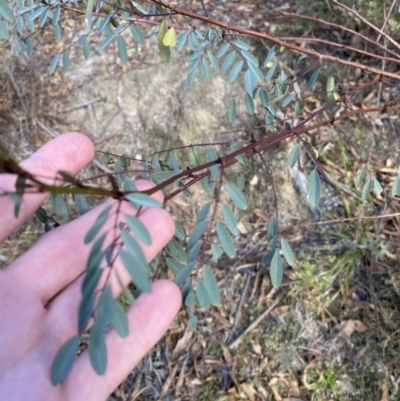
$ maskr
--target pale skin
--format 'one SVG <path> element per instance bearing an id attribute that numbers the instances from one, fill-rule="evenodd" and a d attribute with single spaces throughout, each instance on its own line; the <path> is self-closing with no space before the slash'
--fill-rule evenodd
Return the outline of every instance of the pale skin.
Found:
<path id="1" fill-rule="evenodd" d="M 58 350 L 68 339 L 77 334 L 77 310 L 81 297 L 81 284 L 90 247 L 82 243 L 85 234 L 105 205 L 101 205 L 81 217 L 46 234 L 27 252 L 0 272 L 0 328 L 0 399 L 18 401 L 55 400 L 70 401 L 103 401 L 118 386 L 141 359 L 165 333 L 181 306 L 181 293 L 175 284 L 166 280 L 155 282 L 151 293 L 141 295 L 127 313 L 130 330 L 129 338 L 121 339 L 115 331 L 109 332 L 106 337 L 108 356 L 107 370 L 103 376 L 97 376 L 90 365 L 89 355 L 85 352 L 78 357 L 66 379 L 59 386 L 53 386 L 50 381 L 50 372 L 52 361 Z M 66 133 L 54 139 L 21 164 L 23 168 L 37 175 L 54 177 L 58 170 L 66 170 L 76 174 L 95 157 L 93 143 L 85 136 L 77 133 Z M 174 235 L 174 223 L 170 215 L 162 208 L 148 208 L 139 215 L 152 237 L 152 246 L 143 246 L 147 261 L 152 260 Z M 25 195 L 18 218 L 13 217 L 14 203 L 6 197 L 0 197 L 0 242 L 4 240 L 22 224 L 29 219 L 49 194 Z M 12 190 L 15 180 L 12 175 L 0 174 L 0 190 Z M 121 263 L 117 263 L 115 268 L 124 283 L 128 284 L 129 278 Z M 114 275 L 111 281 L 114 297 L 120 292 L 120 287 Z M 127 202 L 123 202 L 123 213 L 135 214 L 135 210 Z M 149 188 L 152 184 L 145 181 L 136 182 L 139 189 Z M 161 192 L 152 195 L 162 202 L 163 196 Z M 107 204 L 116 204 L 116 200 L 109 200 Z M 106 241 L 112 241 L 111 233 Z"/>

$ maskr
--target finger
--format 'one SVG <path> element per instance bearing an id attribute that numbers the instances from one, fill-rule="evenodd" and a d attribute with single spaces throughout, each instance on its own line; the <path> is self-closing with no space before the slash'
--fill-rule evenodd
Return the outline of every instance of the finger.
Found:
<path id="1" fill-rule="evenodd" d="M 67 133 L 57 137 L 43 146 L 29 158 L 21 163 L 21 167 L 47 183 L 53 183 L 57 171 L 62 170 L 66 170 L 74 174 L 78 173 L 81 169 L 93 159 L 95 150 L 92 142 L 87 136 L 77 133 Z M 49 193 L 24 194 L 18 217 L 16 219 L 14 215 L 14 204 L 12 200 L 5 196 L 0 198 L 0 207 L 2 223 L 0 227 L 0 242 L 3 241 L 21 225 L 30 218 L 47 197 Z M 16 176 L 9 174 L 2 174 L 0 178 L 0 192 L 14 192 L 15 188 Z"/>
<path id="2" fill-rule="evenodd" d="M 101 211 L 108 204 L 112 205 L 115 211 L 119 201 L 111 200 L 104 205 L 99 206 L 75 220 L 59 227 L 43 236 L 30 250 L 15 261 L 5 272 L 10 283 L 21 290 L 21 293 L 35 293 L 43 304 L 47 302 L 72 282 L 84 272 L 86 264 L 91 248 L 91 244 L 85 245 L 83 241 L 88 230 L 93 224 Z M 146 223 L 152 239 L 152 246 L 143 248 L 150 260 L 161 248 L 173 233 L 174 225 L 171 217 L 165 210 L 158 208 L 150 208 L 144 210 L 140 218 Z M 122 220 L 124 214 L 136 214 L 135 210 L 130 203 L 123 201 L 120 210 Z M 147 189 L 155 185 L 146 181 L 138 181 L 137 185 L 140 190 Z M 109 218 L 102 231 L 106 232 L 113 229 L 115 218 Z M 113 232 L 110 231 L 106 239 L 103 249 L 114 240 Z M 152 195 L 162 203 L 163 195 L 161 191 Z M 156 250 L 154 254 L 153 246 Z"/>
<path id="3" fill-rule="evenodd" d="M 129 323 L 130 335 L 123 340 L 114 330 L 107 334 L 106 341 L 108 359 L 106 371 L 104 376 L 99 376 L 93 371 L 87 350 L 78 358 L 63 385 L 68 400 L 81 401 L 87 401 L 105 399 L 126 377 L 147 352 L 156 344 L 163 335 L 180 309 L 182 297 L 178 287 L 170 281 L 162 280 L 153 284 L 153 291 L 149 294 L 143 293 L 127 313 Z"/>

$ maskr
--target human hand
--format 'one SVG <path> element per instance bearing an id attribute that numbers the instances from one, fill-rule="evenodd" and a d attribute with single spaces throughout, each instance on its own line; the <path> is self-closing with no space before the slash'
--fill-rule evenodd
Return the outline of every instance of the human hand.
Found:
<path id="1" fill-rule="evenodd" d="M 60 347 L 70 338 L 77 334 L 77 311 L 81 297 L 81 286 L 90 246 L 84 245 L 83 238 L 105 205 L 101 205 L 75 220 L 52 230 L 37 241 L 31 249 L 0 272 L 0 313 L 1 323 L 0 346 L 0 399 L 18 401 L 52 400 L 79 401 L 104 400 L 129 373 L 132 369 L 163 335 L 180 308 L 181 296 L 179 289 L 171 281 L 163 280 L 154 283 L 151 294 L 143 293 L 127 313 L 130 330 L 129 336 L 123 339 L 113 330 L 106 335 L 108 357 L 107 368 L 104 376 L 99 376 L 93 371 L 87 351 L 83 352 L 76 360 L 66 379 L 59 386 L 52 386 L 50 379 L 50 371 L 53 359 Z M 54 139 L 21 164 L 24 169 L 38 176 L 55 177 L 57 170 L 66 170 L 76 174 L 94 157 L 93 143 L 81 133 L 67 133 Z M 151 246 L 143 246 L 143 250 L 149 262 L 173 236 L 174 226 L 172 218 L 164 209 L 150 208 L 141 212 L 140 219 L 146 226 L 152 238 Z M 0 241 L 3 241 L 32 215 L 49 194 L 24 194 L 18 219 L 14 217 L 14 203 L 6 197 L 0 198 L 1 223 L 0 228 Z M 0 191 L 15 191 L 15 175 L 0 174 Z M 129 282 L 129 276 L 121 264 L 114 266 L 125 285 Z M 134 214 L 134 208 L 127 202 L 122 202 L 122 212 Z M 148 189 L 152 184 L 145 181 L 136 182 L 138 189 Z M 114 298 L 120 290 L 118 283 L 111 280 Z M 162 202 L 163 196 L 161 192 L 152 195 Z M 108 200 L 107 204 L 117 204 L 116 200 Z M 52 183 L 54 178 L 49 178 L 47 182 Z"/>

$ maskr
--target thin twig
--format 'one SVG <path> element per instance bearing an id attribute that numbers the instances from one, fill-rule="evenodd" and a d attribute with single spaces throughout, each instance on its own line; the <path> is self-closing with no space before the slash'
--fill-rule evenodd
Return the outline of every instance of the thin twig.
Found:
<path id="1" fill-rule="evenodd" d="M 96 98 L 82 102 L 68 108 L 63 108 L 65 109 L 58 110 L 58 113 L 63 113 L 75 110 L 80 108 L 87 107 L 87 106 L 97 102 L 103 100 L 103 99 L 99 97 L 97 98 Z"/>
<path id="2" fill-rule="evenodd" d="M 287 294 L 288 290 L 286 289 L 280 296 L 276 302 L 275 302 L 265 311 L 251 324 L 247 328 L 246 330 L 239 335 L 239 337 L 229 344 L 228 343 L 228 348 L 232 349 L 239 345 L 242 340 L 244 335 L 255 329 L 261 322 L 263 320 L 271 313 L 282 300 L 285 296 Z"/>
<path id="3" fill-rule="evenodd" d="M 393 1 L 387 15 L 386 16 L 385 20 L 382 26 L 381 31 L 384 31 L 386 27 L 388 20 L 390 16 L 397 1 L 398 0 L 393 0 Z M 377 40 L 378 43 L 382 35 L 380 34 L 379 33 Z"/>

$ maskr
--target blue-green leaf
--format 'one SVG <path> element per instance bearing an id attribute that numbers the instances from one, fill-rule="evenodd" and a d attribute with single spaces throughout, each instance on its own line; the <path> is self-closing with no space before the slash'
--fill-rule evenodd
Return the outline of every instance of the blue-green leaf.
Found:
<path id="1" fill-rule="evenodd" d="M 14 17 L 13 12 L 7 3 L 6 0 L 0 0 L 0 15 L 4 17 L 8 22 L 13 23 L 14 23 Z"/>
<path id="2" fill-rule="evenodd" d="M 283 102 L 282 103 L 282 107 L 287 107 L 294 99 L 296 95 L 294 92 L 293 94 L 291 94 L 284 98 Z"/>
<path id="3" fill-rule="evenodd" d="M 54 72 L 59 62 L 61 55 L 62 54 L 56 54 L 53 58 L 50 64 L 49 70 L 49 74 L 52 75 Z"/>
<path id="4" fill-rule="evenodd" d="M 217 234 L 222 248 L 227 255 L 228 257 L 233 258 L 236 256 L 236 251 L 233 240 L 227 229 L 221 223 L 217 223 L 216 228 Z"/>
<path id="5" fill-rule="evenodd" d="M 202 222 L 206 220 L 207 217 L 211 206 L 211 202 L 207 202 L 209 203 L 204 204 L 199 213 L 197 217 L 197 224 Z"/>
<path id="6" fill-rule="evenodd" d="M 223 251 L 221 247 L 216 244 L 212 243 L 211 247 L 212 251 L 212 257 L 214 262 L 217 262 L 219 258 L 223 253 Z"/>
<path id="7" fill-rule="evenodd" d="M 104 334 L 104 330 L 95 320 L 95 322 L 91 329 L 88 348 L 89 352 L 90 360 L 93 368 L 98 375 L 102 375 L 105 373 L 107 362 L 107 351 L 105 343 Z"/>
<path id="8" fill-rule="evenodd" d="M 102 228 L 106 222 L 108 218 L 109 213 L 111 209 L 111 206 L 109 206 L 103 210 L 97 218 L 95 222 L 91 228 L 89 230 L 84 239 L 84 244 L 88 244 L 95 238 Z"/>
<path id="9" fill-rule="evenodd" d="M 228 114 L 228 118 L 229 122 L 233 122 L 235 120 L 236 116 L 236 102 L 235 98 L 231 98 L 229 102 Z"/>
<path id="10" fill-rule="evenodd" d="M 133 23 L 131 23 L 130 26 L 131 34 L 138 44 L 143 44 L 144 42 L 143 34 L 142 33 L 140 29 Z"/>
<path id="11" fill-rule="evenodd" d="M 298 158 L 300 154 L 301 145 L 300 144 L 296 144 L 291 150 L 288 159 L 288 164 L 290 168 L 293 168 L 297 162 Z"/>
<path id="12" fill-rule="evenodd" d="M 120 252 L 120 257 L 135 286 L 142 292 L 146 292 L 151 293 L 151 282 L 149 277 L 147 273 L 143 271 L 142 267 L 138 266 L 137 262 L 130 253 L 123 251 Z"/>
<path id="13" fill-rule="evenodd" d="M 74 361 L 78 350 L 79 344 L 79 336 L 75 336 L 70 339 L 61 347 L 53 361 L 51 368 L 51 381 L 53 385 L 57 385 L 62 382 L 69 372 L 72 367 Z"/>
<path id="14" fill-rule="evenodd" d="M 126 247 L 133 260 L 135 261 L 135 265 L 139 267 L 145 273 L 149 273 L 147 261 L 143 251 L 141 247 L 137 241 L 127 232 L 122 230 L 121 232 L 121 236 Z"/>
<path id="15" fill-rule="evenodd" d="M 226 57 L 222 65 L 221 70 L 221 71 L 224 75 L 229 69 L 232 65 L 234 61 L 236 54 L 236 52 L 235 51 L 231 51 Z"/>
<path id="16" fill-rule="evenodd" d="M 219 73 L 220 71 L 220 70 L 219 66 L 218 61 L 211 51 L 209 50 L 207 50 L 207 54 L 211 63 L 211 64 L 216 72 Z"/>
<path id="17" fill-rule="evenodd" d="M 396 176 L 396 177 L 393 184 L 392 191 L 392 196 L 400 196 L 400 177 L 398 176 Z"/>
<path id="18" fill-rule="evenodd" d="M 69 70 L 70 62 L 69 55 L 68 51 L 64 51 L 63 54 L 62 61 L 63 65 L 63 69 L 64 71 L 68 71 Z"/>
<path id="19" fill-rule="evenodd" d="M 81 215 L 85 214 L 88 210 L 88 206 L 87 201 L 85 195 L 81 194 L 75 194 L 74 196 L 74 200 L 76 208 L 77 211 L 79 215 Z"/>
<path id="20" fill-rule="evenodd" d="M 253 115 L 255 110 L 254 109 L 254 102 L 252 96 L 248 93 L 246 93 L 244 99 L 246 108 L 249 114 Z"/>
<path id="21" fill-rule="evenodd" d="M 281 257 L 278 248 L 275 252 L 271 262 L 270 268 L 270 272 L 271 282 L 274 288 L 278 288 L 281 283 L 283 276 L 283 269 Z"/>
<path id="22" fill-rule="evenodd" d="M 209 147 L 207 151 L 207 155 L 206 156 L 207 162 L 214 161 L 218 159 L 217 155 L 214 149 L 215 148 Z M 211 173 L 212 178 L 217 179 L 218 179 L 219 175 L 219 167 L 216 163 L 216 165 L 214 165 L 209 168 Z"/>
<path id="23" fill-rule="evenodd" d="M 242 69 L 244 64 L 243 60 L 239 60 L 233 67 L 229 75 L 229 82 L 232 83 L 234 82 L 240 73 Z"/>
<path id="24" fill-rule="evenodd" d="M 270 102 L 268 94 L 265 89 L 261 88 L 259 94 L 260 99 L 262 103 L 265 108 L 269 107 L 270 103 Z"/>
<path id="25" fill-rule="evenodd" d="M 234 235 L 238 235 L 239 231 L 237 227 L 237 221 L 235 216 L 234 215 L 232 210 L 229 205 L 224 204 L 223 206 L 222 204 L 222 212 L 224 220 L 230 232 Z"/>
<path id="26" fill-rule="evenodd" d="M 355 181 L 355 185 L 357 188 L 361 185 L 365 178 L 367 171 L 368 170 L 364 167 L 358 171 Z"/>
<path id="27" fill-rule="evenodd" d="M 218 306 L 220 303 L 220 295 L 217 280 L 213 272 L 208 266 L 204 266 L 203 273 L 203 277 L 204 283 L 208 293 L 210 301 L 214 306 Z"/>
<path id="28" fill-rule="evenodd" d="M 228 192 L 231 199 L 235 204 L 238 207 L 243 210 L 247 209 L 247 202 L 244 196 L 240 190 L 237 186 L 231 183 L 227 183 L 226 186 Z"/>
<path id="29" fill-rule="evenodd" d="M 166 261 L 166 263 L 168 267 L 176 277 L 182 271 L 183 267 L 179 262 L 172 258 L 168 258 L 167 256 Z"/>
<path id="30" fill-rule="evenodd" d="M 129 334 L 129 326 L 128 321 L 125 310 L 122 306 L 118 301 L 114 300 L 113 304 L 113 308 L 111 318 L 111 323 L 117 332 L 122 338 L 126 338 Z"/>
<path id="31" fill-rule="evenodd" d="M 151 244 L 151 237 L 149 232 L 147 228 L 142 222 L 141 220 L 134 216 L 129 215 L 125 215 L 125 218 L 128 225 L 133 234 L 141 241 L 146 245 L 150 246 Z"/>
<path id="32" fill-rule="evenodd" d="M 168 249 L 177 260 L 182 263 L 186 263 L 188 258 L 187 255 L 180 244 L 176 241 L 175 240 L 171 240 L 168 244 Z"/>
<path id="33" fill-rule="evenodd" d="M 266 75 L 265 81 L 270 81 L 273 77 L 275 73 L 277 65 L 277 63 L 274 63 L 269 70 Z"/>
<path id="34" fill-rule="evenodd" d="M 381 185 L 377 179 L 375 177 L 373 180 L 374 188 L 377 194 L 380 195 L 383 191 L 383 189 Z"/>
<path id="35" fill-rule="evenodd" d="M 242 41 L 238 40 L 239 41 L 235 41 L 234 44 L 238 47 L 243 50 L 249 50 L 250 48 L 248 44 Z"/>
<path id="36" fill-rule="evenodd" d="M 282 238 L 281 239 L 281 245 L 283 253 L 284 256 L 287 263 L 291 266 L 293 266 L 295 259 L 294 255 L 289 243 L 288 243 L 286 239 Z"/>
<path id="37" fill-rule="evenodd" d="M 126 199 L 133 204 L 136 205 L 144 206 L 149 207 L 162 207 L 162 204 L 156 199 L 146 194 L 139 192 L 135 192 L 137 193 L 132 193 L 125 196 L 125 200 Z"/>
<path id="38" fill-rule="evenodd" d="M 253 92 L 256 86 L 256 79 L 254 74 L 249 68 L 246 72 L 244 77 L 245 81 L 245 88 L 247 93 L 251 95 L 252 95 Z"/>
<path id="39" fill-rule="evenodd" d="M 373 184 L 373 180 L 368 180 L 364 185 L 362 191 L 362 199 L 363 201 L 367 200 L 368 197 L 372 189 Z"/>
<path id="40" fill-rule="evenodd" d="M 267 231 L 267 240 L 270 241 L 276 237 L 277 233 L 277 226 L 275 218 L 273 218 L 270 222 Z"/>
<path id="41" fill-rule="evenodd" d="M 205 230 L 207 223 L 206 221 L 201 221 L 201 222 L 197 224 L 190 235 L 189 239 L 188 240 L 188 250 L 191 250 L 197 243 L 199 241 Z"/>
<path id="42" fill-rule="evenodd" d="M 225 43 L 225 44 L 221 46 L 217 54 L 217 58 L 220 58 L 226 53 L 230 46 L 230 43 Z"/>
<path id="43" fill-rule="evenodd" d="M 181 240 L 184 240 L 186 236 L 185 232 L 183 228 L 180 224 L 176 223 L 175 224 L 175 237 L 176 237 Z"/>
<path id="44" fill-rule="evenodd" d="M 319 74 L 319 69 L 318 69 L 314 71 L 310 78 L 310 79 L 307 84 L 306 88 L 306 92 L 309 92 L 311 90 L 315 83 L 318 78 Z"/>
<path id="45" fill-rule="evenodd" d="M 203 280 L 199 279 L 198 281 L 197 279 L 196 293 L 197 299 L 200 306 L 204 311 L 208 311 L 208 310 L 210 306 L 210 298 L 204 282 Z"/>
<path id="46" fill-rule="evenodd" d="M 117 46 L 119 54 L 120 57 L 123 62 L 127 62 L 128 58 L 127 49 L 125 40 L 122 35 L 119 35 L 117 39 Z"/>
<path id="47" fill-rule="evenodd" d="M 317 169 L 314 169 L 310 175 L 308 181 L 308 189 L 309 201 L 310 203 L 313 208 L 317 207 L 318 204 L 320 199 L 320 179 L 318 174 Z"/>

